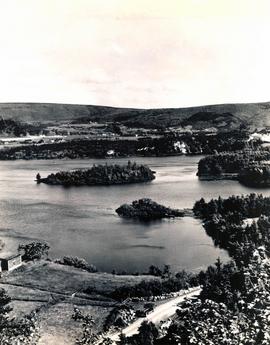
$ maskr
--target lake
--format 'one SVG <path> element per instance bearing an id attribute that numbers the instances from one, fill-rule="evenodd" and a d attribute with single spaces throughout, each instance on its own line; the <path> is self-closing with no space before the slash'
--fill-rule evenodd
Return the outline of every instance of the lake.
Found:
<path id="1" fill-rule="evenodd" d="M 89 167 L 94 163 L 126 163 L 127 159 L 96 160 L 92 159 L 78 160 L 0 161 L 0 215 L 1 219 L 0 236 L 5 243 L 5 250 L 15 251 L 19 243 L 25 243 L 37 240 L 46 240 L 51 246 L 50 255 L 54 258 L 59 258 L 65 255 L 69 255 L 82 257 L 102 271 L 123 270 L 131 272 L 144 271 L 152 264 L 162 266 L 169 263 L 174 271 L 185 269 L 197 271 L 213 263 L 219 257 L 224 261 L 229 260 L 226 252 L 214 247 L 211 239 L 205 233 L 200 221 L 191 217 L 158 221 L 147 224 L 119 218 L 114 210 L 123 203 L 129 203 L 138 198 L 148 197 L 162 204 L 176 208 L 191 208 L 195 201 L 203 197 L 207 200 L 220 195 L 226 197 L 232 194 L 246 194 L 257 190 L 242 186 L 236 181 L 199 181 L 196 175 L 197 164 L 200 157 L 182 157 L 148 158 L 136 158 L 136 162 L 147 164 L 157 172 L 155 181 L 149 183 L 117 186 L 75 187 L 50 186 L 43 184 L 38 185 L 34 181 L 37 171 L 44 177 L 52 172 Z M 263 194 L 270 195 L 270 189 L 266 189 Z"/>

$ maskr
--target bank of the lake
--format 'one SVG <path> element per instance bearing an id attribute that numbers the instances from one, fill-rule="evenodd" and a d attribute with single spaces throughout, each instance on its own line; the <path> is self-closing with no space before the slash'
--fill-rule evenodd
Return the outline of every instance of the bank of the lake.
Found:
<path id="1" fill-rule="evenodd" d="M 214 262 L 219 255 L 224 261 L 228 258 L 226 252 L 214 247 L 211 240 L 205 233 L 200 220 L 189 217 L 159 221 L 147 224 L 119 218 L 114 210 L 121 204 L 147 196 L 160 203 L 177 209 L 191 208 L 196 200 L 203 197 L 207 200 L 220 195 L 224 197 L 234 194 L 246 194 L 257 190 L 242 186 L 236 181 L 200 181 L 196 175 L 198 161 L 201 157 L 183 157 L 151 158 L 136 159 L 137 163 L 146 164 L 156 172 L 156 180 L 150 183 L 120 186 L 76 187 L 65 188 L 61 186 L 38 185 L 33 181 L 37 170 L 45 177 L 52 172 L 88 167 L 95 163 L 104 164 L 107 160 L 6 161 L 0 163 L 0 187 L 1 237 L 9 248 L 16 249 L 18 243 L 42 239 L 48 241 L 51 247 L 50 253 L 54 258 L 69 255 L 84 257 L 87 261 L 97 266 L 99 270 L 110 271 L 114 268 L 118 270 L 143 271 L 151 264 L 159 265 L 170 264 L 174 270 L 186 269 L 191 270 L 199 270 Z M 109 163 L 127 164 L 127 159 L 112 159 Z M 270 196 L 270 189 L 264 189 L 263 193 Z"/>

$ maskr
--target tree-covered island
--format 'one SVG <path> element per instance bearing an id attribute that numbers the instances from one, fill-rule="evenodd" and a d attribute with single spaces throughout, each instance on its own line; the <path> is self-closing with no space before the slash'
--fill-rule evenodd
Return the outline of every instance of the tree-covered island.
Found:
<path id="1" fill-rule="evenodd" d="M 55 173 L 50 174 L 45 178 L 41 178 L 39 174 L 37 176 L 37 183 L 43 183 L 53 185 L 76 186 L 81 186 L 108 185 L 127 184 L 145 182 L 151 181 L 155 179 L 155 172 L 151 170 L 148 166 L 144 165 L 140 165 L 129 161 L 126 165 L 111 164 L 111 165 L 106 164 L 104 165 L 94 165 L 89 169 L 80 169 L 72 171 L 63 171 Z"/>
<path id="2" fill-rule="evenodd" d="M 130 204 L 124 204 L 120 206 L 120 207 L 116 209 L 116 213 L 120 216 L 124 218 L 133 218 L 147 221 L 152 220 L 164 218 L 169 218 L 180 217 L 184 216 L 184 212 L 180 210 L 167 207 L 157 203 L 149 198 L 142 198 L 134 201 Z"/>

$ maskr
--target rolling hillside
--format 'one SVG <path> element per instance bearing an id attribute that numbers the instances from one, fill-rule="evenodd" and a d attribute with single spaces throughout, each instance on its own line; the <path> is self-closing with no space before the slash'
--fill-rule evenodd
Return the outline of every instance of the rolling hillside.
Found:
<path id="1" fill-rule="evenodd" d="M 30 103 L 0 103 L 0 116 L 6 119 L 12 119 L 16 121 L 27 122 L 51 122 L 67 120 L 82 122 L 91 120 L 100 121 L 111 121 L 120 122 L 131 126 L 146 127 L 167 126 L 189 125 L 198 129 L 213 127 L 221 129 L 229 129 L 238 128 L 241 124 L 256 127 L 261 127 L 270 126 L 270 102 L 265 103 L 233 104 L 214 105 L 184 108 L 146 109 L 119 108 L 102 106 L 82 105 Z"/>

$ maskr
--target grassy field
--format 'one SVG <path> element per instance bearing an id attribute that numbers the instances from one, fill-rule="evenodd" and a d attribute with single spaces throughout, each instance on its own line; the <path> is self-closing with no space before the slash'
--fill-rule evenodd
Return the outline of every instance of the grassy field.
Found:
<path id="1" fill-rule="evenodd" d="M 43 310 L 39 313 L 40 323 L 40 329 L 41 337 L 38 345 L 75 345 L 76 338 L 80 337 L 82 330 L 81 323 L 73 320 L 72 315 L 74 310 L 74 306 L 69 303 L 58 303 Z M 90 314 L 93 318 L 95 322 L 94 328 L 95 332 L 102 331 L 102 326 L 105 319 L 109 313 L 111 308 L 91 306 L 89 305 L 81 307 L 80 305 L 80 310 L 85 314 Z"/>
<path id="2" fill-rule="evenodd" d="M 12 299 L 11 305 L 13 309 L 11 316 L 16 318 L 20 318 L 24 315 L 28 314 L 33 310 L 38 310 L 38 314 L 40 322 L 40 330 L 41 336 L 39 345 L 74 345 L 77 337 L 81 335 L 82 329 L 81 324 L 72 319 L 72 315 L 75 307 L 80 309 L 85 314 L 90 314 L 94 319 L 95 323 L 94 330 L 97 332 L 102 331 L 103 324 L 105 319 L 109 313 L 116 304 L 116 302 L 107 297 L 106 294 L 118 287 L 125 285 L 133 285 L 138 283 L 143 280 L 155 279 L 151 276 L 119 276 L 106 273 L 90 273 L 83 270 L 46 261 L 36 261 L 38 262 L 25 263 L 19 268 L 2 276 L 0 280 L 0 288 L 4 288 Z M 81 291 L 88 287 L 92 288 L 94 292 L 90 295 L 86 295 Z"/>
<path id="3" fill-rule="evenodd" d="M 90 273 L 84 270 L 62 265 L 47 261 L 38 261 L 34 263 L 26 263 L 16 270 L 1 278 L 1 284 L 11 284 L 19 286 L 28 287 L 58 293 L 69 294 L 89 287 L 96 290 L 101 294 L 113 291 L 114 289 L 123 285 L 133 285 L 138 283 L 143 280 L 153 279 L 153 276 L 132 276 L 126 275 L 122 276 L 114 275 L 107 273 Z"/>

